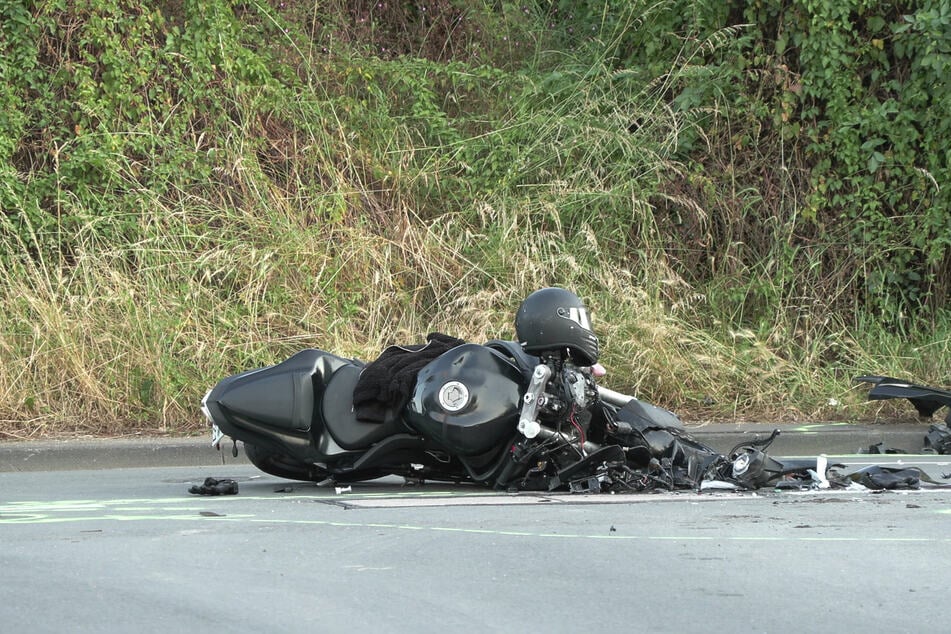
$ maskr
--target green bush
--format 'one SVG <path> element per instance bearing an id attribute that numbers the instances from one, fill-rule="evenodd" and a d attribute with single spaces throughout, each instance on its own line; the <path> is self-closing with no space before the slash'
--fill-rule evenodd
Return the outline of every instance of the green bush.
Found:
<path id="1" fill-rule="evenodd" d="M 870 415 L 848 382 L 856 373 L 881 372 L 947 384 L 949 252 L 948 177 L 948 11 L 940 1 L 908 4 L 806 0 L 612 2 L 403 2 L 249 3 L 236 0 L 167 0 L 146 5 L 128 0 L 16 1 L 0 5 L 0 322 L 0 433 L 19 438 L 73 431 L 118 434 L 140 429 L 179 432 L 201 427 L 196 405 L 207 386 L 227 373 L 276 361 L 309 344 L 368 359 L 384 345 L 442 330 L 474 340 L 512 336 L 511 316 L 521 297 L 540 285 L 563 284 L 577 289 L 595 309 L 612 386 L 681 410 L 688 418 L 765 416 L 842 417 Z"/>

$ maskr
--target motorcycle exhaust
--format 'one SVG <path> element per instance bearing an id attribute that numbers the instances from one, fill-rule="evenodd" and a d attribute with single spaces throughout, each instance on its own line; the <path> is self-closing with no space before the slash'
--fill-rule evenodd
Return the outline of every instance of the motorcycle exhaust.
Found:
<path id="1" fill-rule="evenodd" d="M 607 403 L 618 407 L 622 407 L 631 401 L 636 400 L 635 397 L 629 396 L 601 386 L 597 387 L 601 400 Z"/>
<path id="2" fill-rule="evenodd" d="M 551 440 L 553 439 L 562 441 L 568 444 L 582 449 L 585 455 L 593 453 L 601 449 L 601 445 L 588 441 L 581 445 L 578 441 L 577 437 L 542 426 L 539 426 L 537 437 L 543 440 Z"/>

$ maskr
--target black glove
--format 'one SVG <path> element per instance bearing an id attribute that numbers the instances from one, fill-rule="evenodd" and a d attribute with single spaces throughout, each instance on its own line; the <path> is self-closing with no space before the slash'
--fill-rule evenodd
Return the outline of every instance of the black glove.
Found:
<path id="1" fill-rule="evenodd" d="M 238 493 L 238 485 L 235 480 L 229 479 L 218 480 L 211 477 L 207 477 L 202 485 L 192 486 L 188 492 L 192 494 L 207 495 L 234 495 Z"/>

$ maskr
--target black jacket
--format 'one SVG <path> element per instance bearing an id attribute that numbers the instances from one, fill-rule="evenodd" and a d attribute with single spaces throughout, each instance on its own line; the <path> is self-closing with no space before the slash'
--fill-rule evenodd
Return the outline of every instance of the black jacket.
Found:
<path id="1" fill-rule="evenodd" d="M 386 348 L 378 358 L 363 369 L 354 389 L 353 396 L 354 411 L 357 419 L 364 422 L 381 423 L 386 422 L 388 412 L 396 413 L 404 407 L 411 397 L 415 384 L 417 373 L 427 364 L 445 352 L 457 346 L 462 345 L 465 341 L 439 333 L 429 333 L 426 344 L 403 346 L 394 345 Z"/>

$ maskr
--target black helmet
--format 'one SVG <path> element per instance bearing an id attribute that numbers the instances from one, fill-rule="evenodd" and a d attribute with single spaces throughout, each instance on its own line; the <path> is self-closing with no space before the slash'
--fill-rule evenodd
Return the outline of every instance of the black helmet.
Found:
<path id="1" fill-rule="evenodd" d="M 538 290 L 530 294 L 521 304 L 516 315 L 515 323 L 517 339 L 527 352 L 538 354 L 545 351 L 566 350 L 571 358 L 579 365 L 584 366 L 594 365 L 598 361 L 599 349 L 598 339 L 592 330 L 586 308 L 576 294 L 561 288 L 551 287 Z"/>

